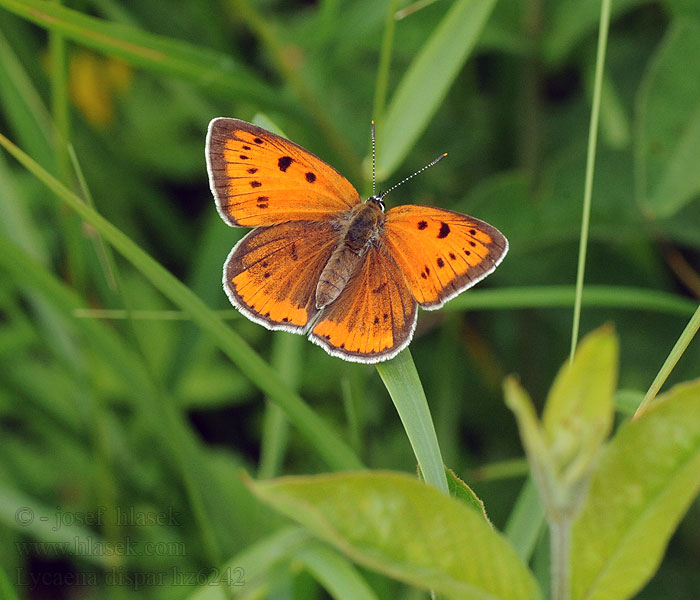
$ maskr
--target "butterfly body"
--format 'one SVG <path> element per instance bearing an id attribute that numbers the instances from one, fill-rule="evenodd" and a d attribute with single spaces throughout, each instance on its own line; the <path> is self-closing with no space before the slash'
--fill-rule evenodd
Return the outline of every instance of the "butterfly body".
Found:
<path id="1" fill-rule="evenodd" d="M 328 261 L 321 274 L 316 291 L 316 307 L 320 309 L 326 306 L 336 299 L 360 264 L 371 245 L 376 243 L 383 229 L 384 217 L 380 202 L 371 199 L 364 203 L 356 205 L 345 214 L 339 242 Z"/>
<path id="2" fill-rule="evenodd" d="M 210 185 L 219 213 L 229 225 L 255 228 L 237 243 L 224 264 L 223 286 L 232 304 L 252 320 L 269 328 L 304 334 L 330 354 L 350 361 L 372 363 L 393 357 L 409 344 L 415 329 L 418 305 L 432 311 L 491 273 L 505 256 L 509 243 L 497 229 L 478 219 L 445 209 L 414 205 L 396 206 L 385 213 L 381 197 L 370 197 L 364 204 L 354 187 L 336 170 L 297 144 L 252 124 L 235 119 L 219 118 L 212 120 L 207 133 L 206 156 Z"/>

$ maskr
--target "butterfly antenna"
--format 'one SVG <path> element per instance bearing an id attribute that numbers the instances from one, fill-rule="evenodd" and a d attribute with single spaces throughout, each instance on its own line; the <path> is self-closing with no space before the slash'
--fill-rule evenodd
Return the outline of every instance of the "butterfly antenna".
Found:
<path id="1" fill-rule="evenodd" d="M 373 119 L 371 122 L 371 131 L 372 153 L 372 196 L 374 197 L 376 194 L 376 170 L 375 147 L 375 123 Z"/>
<path id="2" fill-rule="evenodd" d="M 441 160 L 447 156 L 446 152 L 435 159 L 431 162 L 409 176 L 400 181 L 381 194 L 379 198 L 381 200 L 392 191 L 398 187 L 424 171 L 438 163 Z"/>

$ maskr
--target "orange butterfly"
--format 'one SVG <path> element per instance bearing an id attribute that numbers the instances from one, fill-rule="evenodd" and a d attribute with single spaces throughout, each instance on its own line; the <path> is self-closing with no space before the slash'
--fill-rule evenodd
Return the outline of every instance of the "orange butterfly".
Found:
<path id="1" fill-rule="evenodd" d="M 445 302 L 489 275 L 505 257 L 509 242 L 497 229 L 478 219 L 444 209 L 414 205 L 398 206 L 384 213 L 383 196 L 373 196 L 363 203 L 357 191 L 341 174 L 301 146 L 245 121 L 218 117 L 210 122 L 206 142 L 206 157 L 210 185 L 220 215 L 229 225 L 255 228 L 235 245 L 224 265 L 223 286 L 232 304 L 250 319 L 268 328 L 304 334 L 332 355 L 354 362 L 373 363 L 392 358 L 409 344 L 416 326 L 418 304 L 429 310 L 440 308 Z"/>

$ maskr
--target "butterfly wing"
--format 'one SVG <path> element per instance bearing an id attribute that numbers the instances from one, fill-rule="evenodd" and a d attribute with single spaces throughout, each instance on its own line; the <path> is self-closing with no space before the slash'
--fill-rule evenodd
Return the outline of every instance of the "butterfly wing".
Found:
<path id="1" fill-rule="evenodd" d="M 316 286 L 321 273 L 338 241 L 338 233 L 328 221 L 311 222 L 297 221 L 273 226 L 256 228 L 239 241 L 230 253 L 224 266 L 224 288 L 232 304 L 250 319 L 270 329 L 278 329 L 302 333 L 318 312 L 315 303 Z"/>
<path id="2" fill-rule="evenodd" d="M 314 155 L 295 143 L 249 123 L 232 118 L 216 118 L 209 123 L 206 146 L 207 165 L 211 190 L 216 200 L 217 209 L 224 220 L 232 226 L 257 227 L 292 221 L 311 221 L 345 211 L 361 201 L 357 191 L 341 174 Z"/>
<path id="3" fill-rule="evenodd" d="M 480 220 L 450 210 L 414 205 L 406 205 L 393 208 L 387 212 L 383 240 L 400 269 L 413 296 L 422 307 L 429 310 L 440 308 L 444 303 L 490 274 L 504 258 L 508 249 L 507 239 L 494 227 Z"/>
<path id="4" fill-rule="evenodd" d="M 378 244 L 370 247 L 357 271 L 334 302 L 326 307 L 309 335 L 310 340 L 319 345 L 332 355 L 356 362 L 373 363 L 393 357 L 409 344 L 415 328 L 417 315 L 417 305 L 405 283 L 403 276 L 385 246 Z"/>

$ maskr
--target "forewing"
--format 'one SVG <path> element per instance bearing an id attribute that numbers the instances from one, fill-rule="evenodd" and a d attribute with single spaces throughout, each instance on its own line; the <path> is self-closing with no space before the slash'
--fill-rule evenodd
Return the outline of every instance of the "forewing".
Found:
<path id="1" fill-rule="evenodd" d="M 508 249 L 507 239 L 494 227 L 480 220 L 450 210 L 414 205 L 406 205 L 393 208 L 387 212 L 383 239 L 402 272 L 414 298 L 425 309 L 436 309 L 465 289 L 469 288 L 492 272 L 504 258 Z"/>
<path id="2" fill-rule="evenodd" d="M 320 274 L 338 240 L 338 233 L 329 222 L 305 222 L 301 221 L 254 229 L 237 244 L 229 255 L 224 266 L 224 288 L 232 304 L 252 320 L 270 329 L 279 329 L 302 333 L 318 311 L 315 305 L 315 291 Z"/>
<path id="3" fill-rule="evenodd" d="M 234 226 L 257 227 L 292 221 L 305 221 L 316 220 L 345 211 L 361 201 L 357 191 L 340 173 L 311 153 L 294 143 L 257 126 L 232 118 L 216 118 L 210 122 L 206 141 L 206 155 L 210 186 L 220 214 L 227 223 Z"/>
<path id="4" fill-rule="evenodd" d="M 409 344 L 414 331 L 417 315 L 417 305 L 393 259 L 382 245 L 372 245 L 368 251 L 362 264 L 335 301 L 324 309 L 317 323 L 313 326 L 309 338 L 335 356 L 355 362 L 373 363 L 393 357 Z"/>

